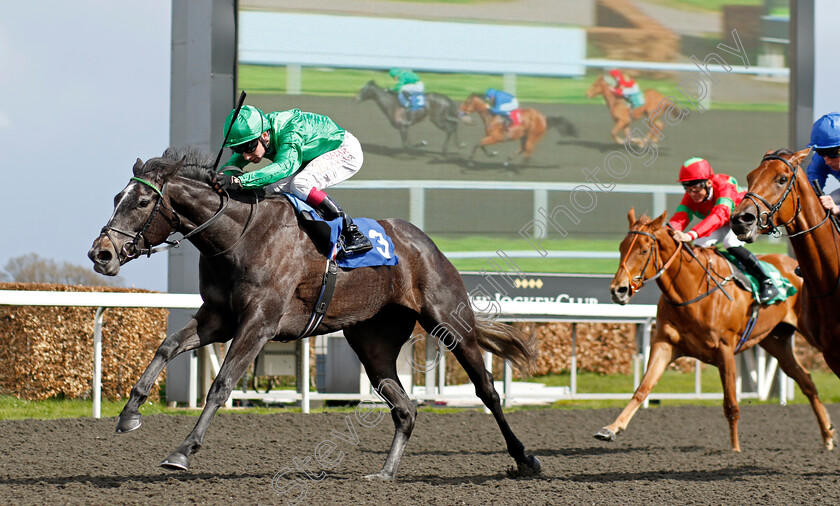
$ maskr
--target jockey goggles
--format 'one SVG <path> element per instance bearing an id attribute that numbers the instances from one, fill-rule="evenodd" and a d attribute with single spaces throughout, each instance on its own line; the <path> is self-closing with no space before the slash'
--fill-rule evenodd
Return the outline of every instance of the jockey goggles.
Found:
<path id="1" fill-rule="evenodd" d="M 241 154 L 252 153 L 257 148 L 259 140 L 259 136 L 258 138 L 252 140 L 238 145 L 232 146 L 231 149 L 234 153 Z"/>
<path id="2" fill-rule="evenodd" d="M 706 179 L 699 179 L 701 180 L 684 181 L 682 185 L 685 191 L 691 193 L 698 193 L 706 188 Z"/>
<path id="3" fill-rule="evenodd" d="M 820 156 L 834 159 L 840 157 L 840 146 L 834 146 L 836 147 L 822 148 L 815 148 L 816 153 Z"/>

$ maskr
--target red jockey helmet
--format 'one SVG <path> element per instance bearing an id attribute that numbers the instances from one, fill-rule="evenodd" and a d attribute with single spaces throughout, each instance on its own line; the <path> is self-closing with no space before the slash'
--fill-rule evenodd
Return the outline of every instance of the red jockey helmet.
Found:
<path id="1" fill-rule="evenodd" d="M 623 77 L 620 70 L 616 69 L 613 69 L 609 71 L 609 75 L 619 80 Z"/>
<path id="2" fill-rule="evenodd" d="M 680 168 L 678 182 L 685 182 L 709 179 L 715 175 L 708 161 L 702 158 L 695 157 L 687 160 L 684 163 Z"/>

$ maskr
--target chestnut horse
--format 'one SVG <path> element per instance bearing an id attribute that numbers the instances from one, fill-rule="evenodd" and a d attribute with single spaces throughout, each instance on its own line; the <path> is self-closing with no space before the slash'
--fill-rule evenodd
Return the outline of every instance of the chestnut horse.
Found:
<path id="1" fill-rule="evenodd" d="M 662 293 L 657 308 L 656 329 L 653 337 L 647 369 L 632 399 L 613 423 L 603 428 L 593 436 L 599 439 L 612 442 L 618 433 L 626 429 L 632 417 L 648 395 L 670 363 L 683 356 L 693 357 L 718 368 L 723 387 L 724 413 L 729 422 L 731 450 L 740 451 L 738 432 L 739 409 L 736 396 L 736 354 L 757 344 L 777 359 L 782 370 L 795 380 L 810 402 L 817 418 L 824 447 L 832 450 L 834 431 L 809 373 L 799 364 L 793 352 L 791 338 L 798 328 L 799 300 L 796 293 L 779 303 L 759 307 L 751 334 L 746 330 L 754 308 L 753 294 L 729 282 L 732 278 L 731 265 L 710 248 L 697 248 L 675 240 L 665 225 L 666 213 L 653 220 L 644 215 L 637 220 L 632 207 L 628 214 L 630 229 L 620 246 L 621 264 L 610 286 L 613 302 L 624 304 L 647 282 L 655 279 Z M 762 254 L 761 259 L 772 264 L 799 289 L 801 282 L 794 273 L 796 262 L 790 256 Z"/>
<path id="2" fill-rule="evenodd" d="M 285 198 L 262 198 L 257 192 L 243 191 L 221 196 L 211 188 L 213 156 L 199 155 L 194 149 L 184 153 L 175 149 L 144 163 L 138 159 L 130 183 L 116 196 L 114 213 L 88 252 L 97 273 L 115 276 L 123 264 L 143 254 L 151 254 L 172 232 L 184 233 L 201 254 L 198 267 L 202 305 L 184 328 L 167 337 L 134 387 L 117 423 L 117 433 L 125 433 L 141 426 L 139 409 L 164 366 L 177 355 L 208 344 L 231 340 L 225 359 L 208 392 L 204 408 L 191 434 L 160 464 L 171 469 L 188 469 L 189 457 L 202 446 L 209 424 L 245 371 L 269 340 L 289 341 L 300 338 L 314 310 L 325 275 L 326 259 L 300 225 L 293 205 Z M 532 339 L 516 328 L 476 316 L 458 271 L 423 232 L 406 221 L 390 219 L 379 222 L 392 240 L 399 261 L 398 265 L 337 270 L 333 299 L 314 335 L 341 330 L 363 365 L 373 387 L 389 404 L 395 428 L 393 441 L 382 469 L 368 478 L 392 479 L 396 474 L 407 442 L 415 424 L 417 410 L 398 381 L 396 359 L 418 322 L 434 336 L 442 338 L 474 383 L 477 395 L 493 414 L 507 444 L 507 449 L 523 474 L 539 473 L 540 462 L 526 451 L 505 420 L 491 374 L 486 370 L 480 346 L 508 359 L 527 370 L 536 357 Z M 386 257 L 394 253 L 380 234 L 371 230 L 371 241 Z"/>
<path id="3" fill-rule="evenodd" d="M 502 117 L 492 114 L 489 110 L 489 106 L 480 95 L 473 93 L 460 105 L 459 112 L 462 116 L 475 112 L 482 118 L 485 130 L 485 137 L 472 149 L 469 159 L 468 164 L 472 165 L 472 161 L 477 149 L 481 148 L 484 153 L 489 156 L 494 156 L 486 150 L 486 146 L 509 140 L 520 140 L 520 145 L 518 150 L 507 158 L 503 165 L 508 166 L 515 157 L 522 154 L 523 158 L 523 164 L 529 160 L 537 143 L 542 139 L 547 129 L 547 118 L 534 108 L 520 108 L 520 123 L 506 128 Z"/>
<path id="4" fill-rule="evenodd" d="M 604 76 L 600 75 L 589 88 L 586 94 L 587 98 L 593 98 L 599 95 L 603 96 L 614 123 L 611 133 L 613 140 L 619 144 L 624 144 L 630 134 L 630 126 L 633 121 L 646 117 L 652 126 L 644 139 L 631 139 L 631 141 L 640 143 L 645 142 L 652 144 L 657 144 L 659 140 L 656 131 L 661 133 L 664 127 L 664 123 L 659 117 L 673 104 L 670 100 L 654 89 L 648 89 L 643 91 L 645 99 L 645 104 L 630 111 L 630 107 L 624 99 L 613 94 Z M 624 138 L 619 137 L 619 133 L 624 131 Z"/>
<path id="5" fill-rule="evenodd" d="M 799 261 L 804 282 L 800 297 L 803 305 L 802 326 L 816 341 L 815 346 L 822 352 L 826 362 L 835 374 L 840 377 L 840 257 L 840 234 L 828 219 L 830 215 L 822 206 L 801 165 L 810 152 L 806 149 L 794 153 L 787 150 L 779 150 L 764 157 L 758 167 L 747 175 L 748 191 L 744 199 L 735 209 L 731 218 L 731 227 L 741 240 L 753 242 L 759 234 L 775 233 L 780 227 L 785 229 L 796 257 Z"/>

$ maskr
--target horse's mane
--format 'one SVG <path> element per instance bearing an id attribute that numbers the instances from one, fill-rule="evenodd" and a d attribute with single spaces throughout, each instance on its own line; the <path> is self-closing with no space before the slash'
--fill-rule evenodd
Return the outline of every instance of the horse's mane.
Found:
<path id="1" fill-rule="evenodd" d="M 769 153 L 768 153 L 763 156 L 762 161 L 766 160 L 768 157 L 777 156 L 789 155 L 793 155 L 795 153 L 791 150 L 786 148 L 781 148 Z"/>
<path id="2" fill-rule="evenodd" d="M 196 181 L 210 183 L 214 175 L 212 168 L 215 161 L 214 156 L 194 146 L 174 146 L 166 149 L 161 157 L 149 159 L 143 167 L 142 173 L 147 173 L 157 169 L 163 164 L 170 164 L 184 159 L 184 166 L 179 170 L 178 175 L 184 177 L 196 180 Z"/>

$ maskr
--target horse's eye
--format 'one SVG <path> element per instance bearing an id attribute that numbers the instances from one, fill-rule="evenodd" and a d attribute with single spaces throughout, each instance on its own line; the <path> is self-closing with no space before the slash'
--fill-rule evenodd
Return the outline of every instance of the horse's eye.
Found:
<path id="1" fill-rule="evenodd" d="M 151 202 L 151 199 L 145 198 L 144 199 L 140 199 L 138 203 L 138 207 L 143 208 L 145 208 L 149 206 Z"/>
<path id="2" fill-rule="evenodd" d="M 646 255 L 648 252 L 648 250 L 646 249 L 640 249 L 639 253 L 643 255 Z"/>
<path id="3" fill-rule="evenodd" d="M 784 184 L 788 182 L 788 177 L 786 176 L 780 176 L 779 180 L 779 184 Z"/>

